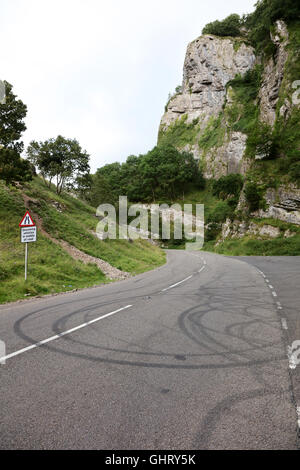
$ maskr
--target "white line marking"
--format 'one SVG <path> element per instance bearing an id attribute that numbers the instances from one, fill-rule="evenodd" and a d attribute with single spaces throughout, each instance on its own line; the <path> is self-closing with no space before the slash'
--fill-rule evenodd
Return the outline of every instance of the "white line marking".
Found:
<path id="1" fill-rule="evenodd" d="M 84 323 L 78 326 L 58 334 L 41 341 L 35 344 L 29 346 L 0 358 L 0 362 L 4 360 L 6 360 L 18 355 L 22 354 L 28 351 L 55 340 L 61 337 L 83 328 L 96 322 L 113 315 L 124 310 L 129 308 L 133 306 L 132 305 L 128 305 L 112 312 L 106 314 Z"/>
<path id="2" fill-rule="evenodd" d="M 268 283 L 271 282 L 267 279 L 264 280 Z"/>
<path id="3" fill-rule="evenodd" d="M 179 285 L 193 277 L 193 275 L 190 275 L 190 276 L 177 283 L 170 286 L 166 288 L 161 291 L 162 292 L 166 291 Z"/>
<path id="4" fill-rule="evenodd" d="M 277 293 L 274 291 L 272 291 L 272 295 L 275 297 L 277 297 Z"/>
<path id="5" fill-rule="evenodd" d="M 275 303 L 277 304 L 277 308 L 281 310 L 283 307 L 282 307 L 280 302 L 278 301 Z"/>
<path id="6" fill-rule="evenodd" d="M 272 285 L 269 284 L 269 288 L 272 289 L 274 289 Z"/>
<path id="7" fill-rule="evenodd" d="M 288 330 L 288 327 L 286 318 L 282 318 L 281 320 L 282 326 L 283 329 Z"/>
<path id="8" fill-rule="evenodd" d="M 289 345 L 287 348 L 287 352 L 289 363 L 289 368 L 291 369 L 295 369 L 296 367 L 295 361 L 294 361 L 292 353 L 292 349 Z"/>
<path id="9" fill-rule="evenodd" d="M 201 273 L 205 268 L 205 266 L 202 266 L 202 268 L 198 270 L 198 273 Z"/>
<path id="10" fill-rule="evenodd" d="M 295 411 L 297 411 L 298 421 L 298 426 L 300 430 L 300 406 L 297 406 L 297 410 Z"/>

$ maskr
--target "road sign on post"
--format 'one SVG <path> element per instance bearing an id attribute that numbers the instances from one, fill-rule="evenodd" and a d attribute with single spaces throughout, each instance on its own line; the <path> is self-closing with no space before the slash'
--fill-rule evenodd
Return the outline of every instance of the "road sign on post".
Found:
<path id="1" fill-rule="evenodd" d="M 27 211 L 23 217 L 20 223 L 19 222 L 19 227 L 31 227 L 35 226 L 35 224 L 29 212 Z"/>
<path id="2" fill-rule="evenodd" d="M 37 229 L 35 225 L 34 227 L 22 227 L 21 230 L 21 241 L 22 243 L 35 242 L 36 240 Z"/>
<path id="3" fill-rule="evenodd" d="M 26 244 L 25 245 L 25 280 L 27 280 L 27 275 L 28 253 L 28 243 L 36 241 L 37 229 L 35 224 L 29 212 L 27 211 L 19 224 L 19 226 L 21 229 L 21 242 Z"/>

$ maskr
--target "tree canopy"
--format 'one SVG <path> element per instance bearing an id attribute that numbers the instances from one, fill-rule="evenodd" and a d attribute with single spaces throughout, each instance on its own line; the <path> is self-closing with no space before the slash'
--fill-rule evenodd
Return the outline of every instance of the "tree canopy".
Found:
<path id="1" fill-rule="evenodd" d="M 175 147 L 168 145 L 154 147 L 151 151 L 143 155 L 136 156 L 132 155 L 128 157 L 125 163 L 112 163 L 99 168 L 93 178 L 93 184 L 90 196 L 94 205 L 103 202 L 107 202 L 116 201 L 120 195 L 126 195 L 132 202 L 141 201 L 150 202 L 163 198 L 174 199 L 183 192 L 192 183 L 199 184 L 204 181 L 202 175 L 192 154 L 178 151 Z M 106 194 L 106 201 L 103 200 Z"/>
<path id="2" fill-rule="evenodd" d="M 19 181 L 27 181 L 31 179 L 33 170 L 29 162 L 21 158 L 21 154 L 25 145 L 19 140 L 26 129 L 24 121 L 27 113 L 27 107 L 22 101 L 17 99 L 16 95 L 12 91 L 12 85 L 4 81 L 5 97 L 1 99 L 0 104 L 0 179 L 3 179 L 7 184 Z"/>
<path id="3" fill-rule="evenodd" d="M 85 185 L 89 186 L 89 182 L 86 177 L 89 173 L 90 169 L 89 164 L 89 156 L 85 150 L 83 150 L 76 139 L 68 139 L 59 135 L 56 139 L 52 138 L 43 142 L 32 141 L 29 145 L 27 151 L 28 158 L 39 170 L 46 184 L 50 186 L 53 179 L 56 185 L 57 193 L 60 194 L 63 189 L 75 189 L 79 186 Z"/>
<path id="4" fill-rule="evenodd" d="M 202 34 L 212 34 L 218 36 L 230 36 L 235 37 L 240 35 L 240 29 L 242 25 L 240 16 L 237 14 L 232 14 L 228 16 L 228 17 L 221 21 L 217 20 L 213 22 L 207 24 L 202 30 Z"/>

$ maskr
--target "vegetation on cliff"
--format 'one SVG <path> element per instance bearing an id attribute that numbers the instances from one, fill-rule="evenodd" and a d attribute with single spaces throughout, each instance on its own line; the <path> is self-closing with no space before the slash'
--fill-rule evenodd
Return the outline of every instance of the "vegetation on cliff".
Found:
<path id="1" fill-rule="evenodd" d="M 205 191 L 198 191 L 199 202 L 206 202 L 206 239 L 208 248 L 214 246 L 219 239 L 224 219 L 249 221 L 256 211 L 266 211 L 269 206 L 265 195 L 272 188 L 294 194 L 296 199 L 297 190 L 300 186 L 300 121 L 299 98 L 300 64 L 300 4 L 291 0 L 262 0 L 257 3 L 254 12 L 241 18 L 237 15 L 231 15 L 224 20 L 210 23 L 203 29 L 203 33 L 218 36 L 230 41 L 236 52 L 243 42 L 253 45 L 256 55 L 256 64 L 245 73 L 237 75 L 226 84 L 226 98 L 222 111 L 211 116 L 204 128 L 201 122 L 202 116 L 195 122 L 190 120 L 188 112 L 169 125 L 164 124 L 171 120 L 167 114 L 159 134 L 159 143 L 164 139 L 180 148 L 190 148 L 196 156 L 200 156 L 200 164 L 205 173 L 216 178 L 205 181 Z M 281 235 L 278 240 L 255 240 L 256 234 L 249 235 L 244 246 L 243 240 L 233 240 L 229 243 L 218 243 L 218 252 L 229 253 L 234 244 L 238 247 L 234 254 L 255 254 L 256 242 L 262 247 L 256 253 L 265 254 L 298 254 L 300 250 L 295 248 L 299 240 L 298 230 L 296 225 L 291 238 Z M 230 171 L 221 156 L 231 157 L 235 150 L 242 150 L 240 157 L 243 163 L 243 176 L 237 175 L 240 179 L 240 185 L 236 195 L 227 195 L 218 190 L 224 185 L 230 187 L 230 175 L 219 178 L 221 174 Z M 185 202 L 194 197 L 195 190 L 191 187 L 189 192 L 185 192 Z M 205 70 L 201 70 L 198 80 L 206 79 Z M 197 67 L 192 78 L 197 78 Z M 184 103 L 175 96 L 178 104 Z M 207 73 L 210 80 L 210 71 L 208 66 Z M 286 220 L 292 219 L 286 213 Z M 188 62 L 190 69 L 194 66 Z M 172 114 L 172 107 L 168 111 Z"/>
<path id="2" fill-rule="evenodd" d="M 236 14 L 232 14 L 220 22 L 217 20 L 206 25 L 202 30 L 202 34 L 210 34 L 222 37 L 232 37 L 245 36 L 257 50 L 257 52 L 263 52 L 268 55 L 274 51 L 274 45 L 270 38 L 270 30 L 273 31 L 275 20 L 282 20 L 290 25 L 299 20 L 300 14 L 300 6 L 299 2 L 292 0 L 260 0 L 256 3 L 254 12 L 247 15 L 240 16 Z"/>

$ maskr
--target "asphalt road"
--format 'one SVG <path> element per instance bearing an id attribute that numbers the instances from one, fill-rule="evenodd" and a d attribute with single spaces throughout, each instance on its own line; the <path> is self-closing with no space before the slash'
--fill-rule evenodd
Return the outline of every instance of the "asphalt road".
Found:
<path id="1" fill-rule="evenodd" d="M 61 295 L 0 306 L 0 339 L 6 342 L 6 363 L 0 366 L 0 449 L 283 449 L 297 449 L 297 436 L 298 370 L 288 369 L 287 344 L 300 335 L 298 312 L 300 301 L 300 258 L 232 258 L 206 253 L 178 251 L 169 251 L 166 265 L 154 271 L 117 283 Z"/>

